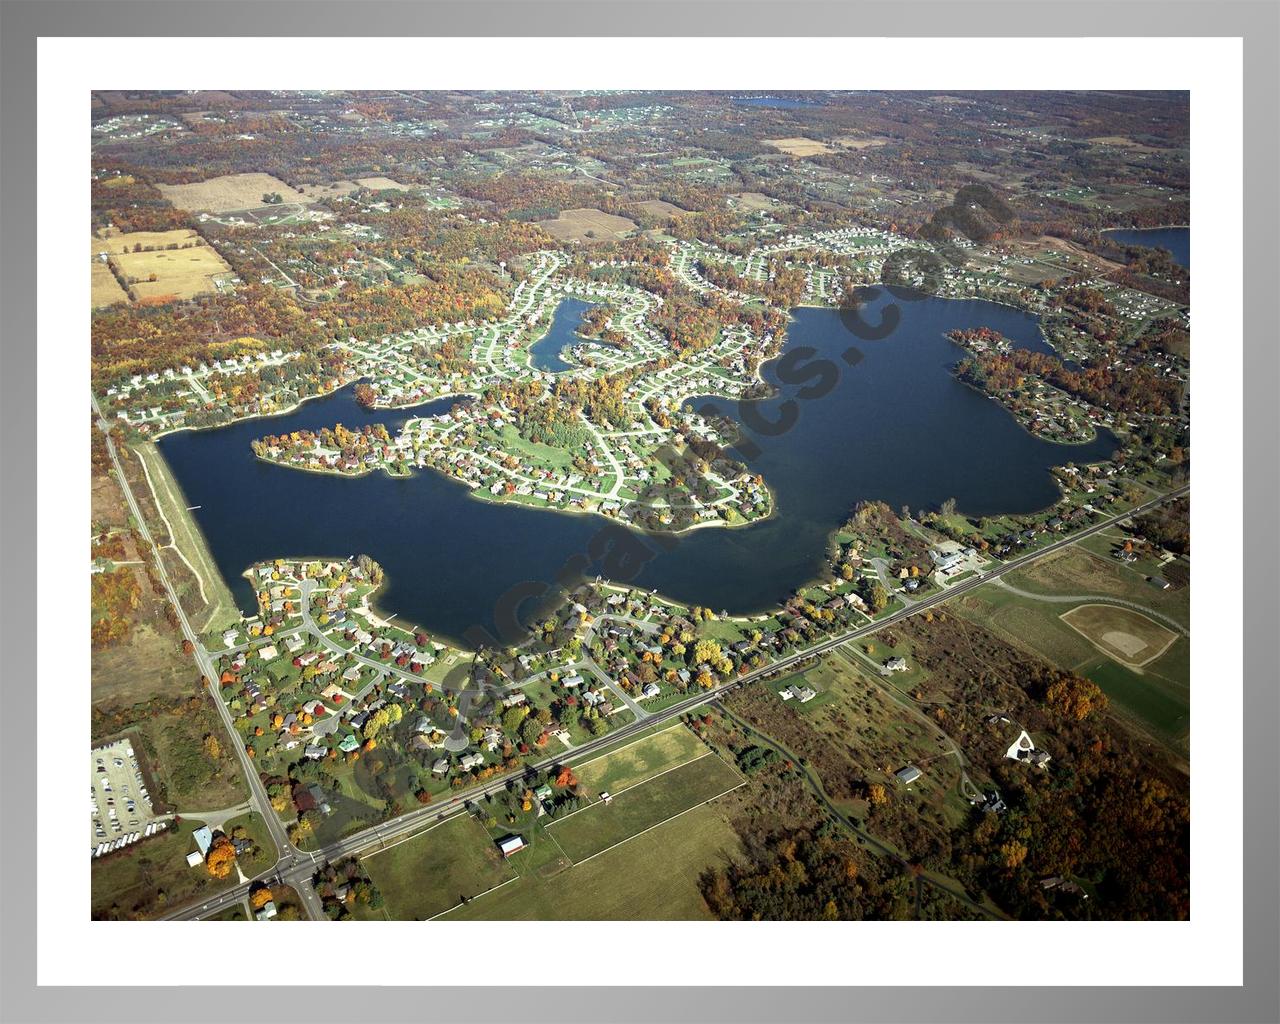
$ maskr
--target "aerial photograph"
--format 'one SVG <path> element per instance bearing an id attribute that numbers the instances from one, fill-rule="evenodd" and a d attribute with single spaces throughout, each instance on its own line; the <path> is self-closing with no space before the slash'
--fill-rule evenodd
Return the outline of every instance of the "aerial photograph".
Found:
<path id="1" fill-rule="evenodd" d="M 579 91 L 97 91 L 90 96 L 91 468 L 90 918 L 157 921 L 1165 921 L 1190 919 L 1190 97 L 1185 91 Z"/>

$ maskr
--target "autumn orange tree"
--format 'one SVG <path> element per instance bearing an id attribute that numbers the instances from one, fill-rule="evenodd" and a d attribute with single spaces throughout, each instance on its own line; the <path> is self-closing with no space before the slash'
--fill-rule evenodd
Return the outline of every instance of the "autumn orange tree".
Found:
<path id="1" fill-rule="evenodd" d="M 229 875 L 235 860 L 235 849 L 230 839 L 224 835 L 220 835 L 212 843 L 206 857 L 206 867 L 212 876 L 218 878 L 224 878 Z"/>
<path id="2" fill-rule="evenodd" d="M 1045 692 L 1045 700 L 1049 707 L 1064 717 L 1077 721 L 1083 721 L 1093 713 L 1105 710 L 1109 702 L 1107 697 L 1096 684 L 1087 679 L 1071 674 L 1065 674 L 1049 685 Z"/>
<path id="3" fill-rule="evenodd" d="M 566 765 L 560 771 L 556 778 L 555 783 L 556 787 L 571 788 L 578 786 L 578 780 L 571 767 Z"/>

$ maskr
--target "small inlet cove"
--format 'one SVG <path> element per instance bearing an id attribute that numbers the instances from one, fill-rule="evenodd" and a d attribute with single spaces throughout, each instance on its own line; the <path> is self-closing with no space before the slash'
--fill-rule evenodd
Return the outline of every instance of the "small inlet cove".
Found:
<path id="1" fill-rule="evenodd" d="M 592 305 L 580 299 L 566 298 L 557 307 L 550 327 L 545 335 L 533 343 L 528 349 L 530 366 L 545 372 L 557 373 L 576 368 L 578 364 L 564 359 L 564 351 L 592 345 L 591 341 L 580 336 L 576 332 L 581 323 L 583 315 Z"/>
<path id="2" fill-rule="evenodd" d="M 951 369 L 965 354 L 944 336 L 951 329 L 991 327 L 1018 345 L 1049 352 L 1034 315 L 981 300 L 901 299 L 876 289 L 856 317 L 830 309 L 795 309 L 783 356 L 762 369 L 776 394 L 754 403 L 693 399 L 693 407 L 736 420 L 750 444 L 740 454 L 752 472 L 762 474 L 776 496 L 774 516 L 740 529 L 710 528 L 651 539 L 600 518 L 481 501 L 460 484 L 426 469 L 398 479 L 377 471 L 356 479 L 299 471 L 258 460 L 249 443 L 264 434 L 381 422 L 394 432 L 408 416 L 443 412 L 455 399 L 442 399 L 411 410 L 364 410 L 348 388 L 271 419 L 248 420 L 215 430 L 175 432 L 159 441 L 225 577 L 245 610 L 253 608 L 253 595 L 241 575 L 253 562 L 277 557 L 368 554 L 385 566 L 388 583 L 380 607 L 444 636 L 458 639 L 477 626 L 493 632 L 498 608 L 510 605 L 512 592 L 529 594 L 521 613 L 527 617 L 570 565 L 589 575 L 600 572 L 621 534 L 631 549 L 646 553 L 624 580 L 686 602 L 742 614 L 768 608 L 823 570 L 828 538 L 860 500 L 885 500 L 892 508 L 933 509 L 949 498 L 966 514 L 1028 513 L 1049 506 L 1059 497 L 1052 466 L 1107 459 L 1118 442 L 1105 430 L 1079 446 L 1055 444 L 1030 435 L 1004 408 L 955 379 Z M 559 312 L 539 359 L 553 359 L 572 338 L 582 310 L 565 303 Z"/>
<path id="3" fill-rule="evenodd" d="M 1134 245 L 1164 249 L 1170 252 L 1178 265 L 1186 269 L 1190 269 L 1190 228 L 1185 226 L 1166 226 L 1143 229 L 1115 229 L 1104 232 L 1112 240 L 1125 245 Z"/>

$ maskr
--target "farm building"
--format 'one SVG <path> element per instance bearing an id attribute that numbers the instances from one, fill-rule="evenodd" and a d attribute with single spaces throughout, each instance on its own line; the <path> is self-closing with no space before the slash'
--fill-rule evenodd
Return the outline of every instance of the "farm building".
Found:
<path id="1" fill-rule="evenodd" d="M 909 785 L 917 780 L 921 777 L 922 773 L 920 769 L 913 765 L 907 765 L 894 773 L 897 780 L 905 785 Z"/>
<path id="2" fill-rule="evenodd" d="M 509 857 L 525 848 L 525 843 L 522 837 L 517 835 L 511 835 L 499 841 L 498 846 L 504 857 Z"/>

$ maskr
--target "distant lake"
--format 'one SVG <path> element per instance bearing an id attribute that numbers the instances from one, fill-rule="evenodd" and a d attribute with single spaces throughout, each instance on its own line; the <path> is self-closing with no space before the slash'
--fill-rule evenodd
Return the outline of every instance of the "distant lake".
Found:
<path id="1" fill-rule="evenodd" d="M 880 288 L 860 314 L 872 326 L 895 304 L 902 320 L 883 341 L 864 340 L 849 330 L 847 316 L 830 309 L 798 308 L 784 353 L 813 351 L 791 367 L 791 384 L 779 383 L 777 361 L 763 369 L 780 394 L 755 404 L 748 422 L 777 421 L 787 407 L 796 413 L 792 428 L 770 437 L 747 431 L 760 450 L 747 464 L 774 489 L 777 511 L 770 520 L 741 529 L 705 528 L 659 542 L 595 516 L 567 514 L 475 500 L 464 486 L 427 469 L 398 479 L 379 472 L 355 479 L 298 471 L 257 460 L 248 445 L 255 437 L 298 429 L 383 422 L 393 431 L 408 416 L 444 411 L 453 398 L 391 413 L 361 409 L 348 388 L 281 416 L 168 435 L 159 442 L 207 538 L 213 555 L 243 609 L 253 609 L 253 593 L 240 574 L 253 562 L 283 556 L 346 556 L 366 552 L 385 566 L 389 582 L 378 603 L 404 620 L 448 637 L 462 638 L 473 625 L 495 631 L 501 599 L 520 583 L 531 596 L 519 610 L 525 622 L 538 611 L 538 597 L 576 555 L 588 576 L 598 572 L 618 536 L 651 557 L 626 580 L 690 603 L 743 614 L 768 608 L 823 569 L 827 538 L 860 499 L 877 499 L 918 510 L 955 498 L 960 511 L 974 515 L 1030 512 L 1051 505 L 1060 494 L 1049 469 L 1058 463 L 1098 461 L 1110 455 L 1117 443 L 1106 431 L 1086 445 L 1064 446 L 1040 440 L 1023 430 L 1002 407 L 955 380 L 950 369 L 964 354 L 943 336 L 951 328 L 991 327 L 1020 345 L 1048 351 L 1034 316 L 980 300 L 896 300 Z M 824 397 L 803 397 L 815 371 L 829 364 L 838 381 Z M 742 422 L 738 403 L 712 398 L 710 406 Z"/>
<path id="2" fill-rule="evenodd" d="M 764 96 L 762 97 L 736 97 L 731 100 L 737 105 L 783 109 L 802 109 L 825 106 L 826 102 L 822 100 L 803 100 Z"/>
<path id="3" fill-rule="evenodd" d="M 1128 245 L 1138 245 L 1169 250 L 1177 264 L 1186 269 L 1190 269 L 1190 228 L 1184 227 L 1161 227 L 1146 229 L 1115 229 L 1103 232 L 1118 242 Z"/>

